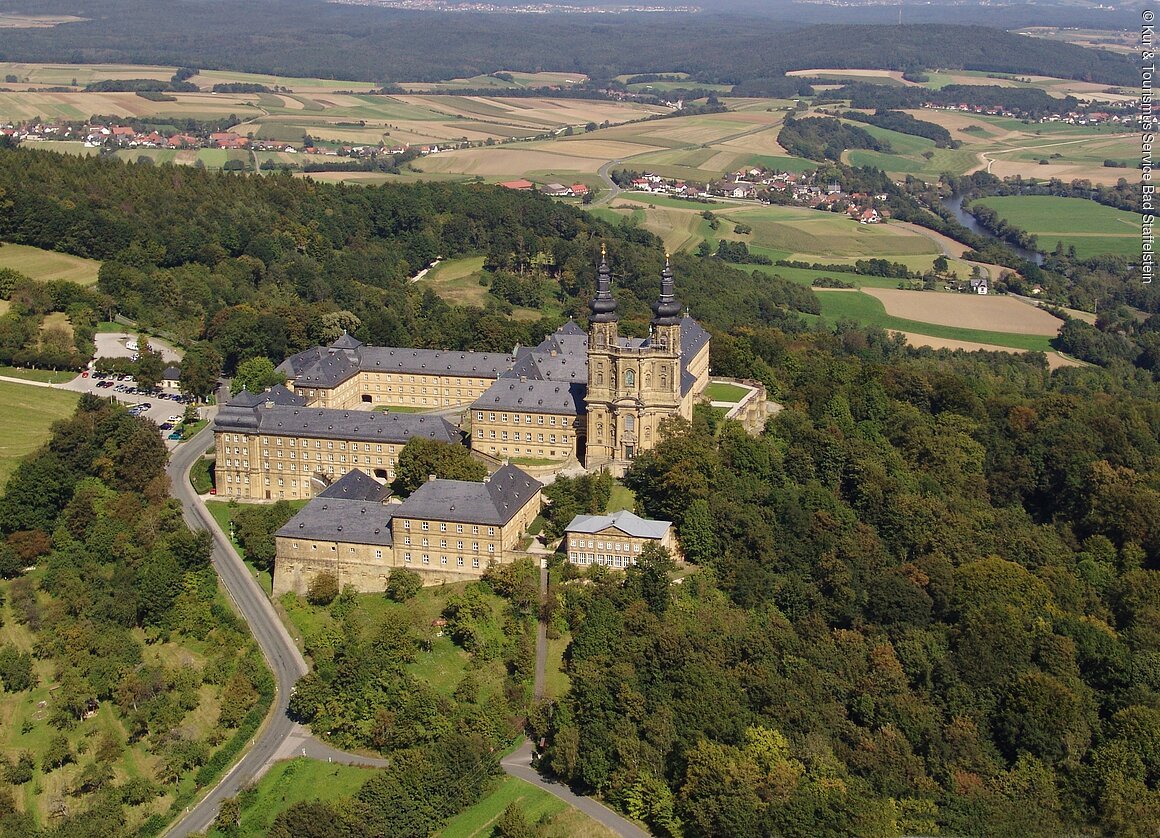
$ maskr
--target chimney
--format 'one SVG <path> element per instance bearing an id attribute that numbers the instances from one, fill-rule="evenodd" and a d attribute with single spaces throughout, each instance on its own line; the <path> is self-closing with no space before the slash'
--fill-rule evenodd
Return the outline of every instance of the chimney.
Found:
<path id="1" fill-rule="evenodd" d="M 521 375 L 520 378 L 520 383 L 527 383 L 527 376 L 525 375 Z"/>
<path id="2" fill-rule="evenodd" d="M 428 477 L 428 482 L 431 482 L 437 479 L 435 474 L 429 474 Z"/>

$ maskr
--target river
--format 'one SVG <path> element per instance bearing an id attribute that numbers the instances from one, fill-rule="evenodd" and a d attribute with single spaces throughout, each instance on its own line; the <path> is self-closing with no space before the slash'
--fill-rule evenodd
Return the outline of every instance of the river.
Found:
<path id="1" fill-rule="evenodd" d="M 962 225 L 974 233 L 996 241 L 999 241 L 1022 258 L 1041 266 L 1044 260 L 1042 254 L 1013 244 L 996 236 L 980 224 L 974 216 L 961 207 L 965 197 L 961 194 L 957 193 L 939 200 L 943 207 L 951 212 Z"/>

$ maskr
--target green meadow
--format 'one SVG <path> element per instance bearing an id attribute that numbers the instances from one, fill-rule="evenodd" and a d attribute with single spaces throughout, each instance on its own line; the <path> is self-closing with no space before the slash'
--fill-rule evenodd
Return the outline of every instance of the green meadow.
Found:
<path id="1" fill-rule="evenodd" d="M 1141 217 L 1137 214 L 1105 206 L 1086 199 L 1049 196 L 1000 196 L 981 199 L 976 202 L 995 210 L 1004 219 L 1014 226 L 1038 236 L 1040 249 L 1049 252 L 1061 241 L 1064 247 L 1075 246 L 1077 257 L 1086 258 L 1101 255 L 1139 256 Z"/>
<path id="2" fill-rule="evenodd" d="M 5 243 L 0 245 L 0 268 L 7 268 L 15 270 L 35 280 L 42 281 L 64 280 L 83 285 L 90 285 L 96 283 L 101 265 L 100 261 L 73 256 L 65 253 L 45 250 L 25 245 Z"/>

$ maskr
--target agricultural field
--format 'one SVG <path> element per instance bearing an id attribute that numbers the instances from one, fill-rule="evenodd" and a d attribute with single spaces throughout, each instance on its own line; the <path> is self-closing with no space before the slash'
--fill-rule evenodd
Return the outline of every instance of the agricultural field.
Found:
<path id="1" fill-rule="evenodd" d="M 22 458 L 38 448 L 49 438 L 51 423 L 69 416 L 73 413 L 79 396 L 74 392 L 5 381 L 0 381 L 0 403 L 5 407 L 4 431 L 0 436 L 0 490 Z"/>
<path id="2" fill-rule="evenodd" d="M 956 299 L 970 300 L 969 295 L 960 295 L 944 292 L 901 292 L 924 298 L 918 304 L 924 307 L 914 313 L 925 319 L 913 319 L 890 314 L 880 299 L 872 294 L 873 289 L 866 291 L 819 290 L 817 294 L 821 304 L 823 317 L 832 322 L 845 318 L 890 330 L 931 337 L 985 344 L 1013 351 L 1051 351 L 1048 335 L 1023 332 L 1005 332 L 978 328 L 974 325 L 944 325 L 932 322 L 936 318 L 946 321 L 943 310 L 949 307 L 953 311 L 963 304 Z M 1027 323 L 1045 314 L 1027 305 Z M 970 324 L 978 322 L 968 315 L 963 322 Z"/>
<path id="3" fill-rule="evenodd" d="M 0 29 L 50 28 L 64 23 L 79 22 L 86 19 L 68 15 L 32 15 L 12 13 L 0 14 Z"/>
<path id="4" fill-rule="evenodd" d="M 938 292 L 920 292 L 877 288 L 863 291 L 882 302 L 887 315 L 939 325 L 1017 334 L 1055 336 L 1063 324 L 1060 320 L 1043 310 L 1010 297 Z"/>
<path id="5" fill-rule="evenodd" d="M 885 153 L 859 149 L 847 151 L 842 158 L 851 165 L 871 165 L 895 175 L 910 174 L 928 179 L 937 179 L 941 173 L 964 174 L 984 168 L 1000 177 L 1018 175 L 1043 179 L 1057 177 L 1067 181 L 1080 178 L 1103 184 L 1113 184 L 1121 177 L 1133 177 L 1132 169 L 1104 167 L 1106 158 L 1134 166 L 1133 151 L 1139 139 L 1113 126 L 1084 126 L 1061 123 L 1025 123 L 1020 120 L 934 109 L 913 109 L 904 111 L 917 119 L 934 123 L 946 128 L 962 145 L 957 149 L 936 148 L 934 141 L 860 123 L 852 123 L 891 144 L 893 152 Z"/>
<path id="6" fill-rule="evenodd" d="M 1084 199 L 1047 196 L 1000 196 L 981 199 L 977 202 L 993 209 L 1011 224 L 1038 236 L 1040 249 L 1050 252 L 1058 241 L 1066 248 L 1074 245 L 1078 257 L 1085 258 L 1106 254 L 1128 256 L 1139 255 L 1141 217 L 1135 214 L 1109 207 Z"/>
<path id="7" fill-rule="evenodd" d="M 96 283 L 101 265 L 99 261 L 74 256 L 54 251 L 49 251 L 25 245 L 2 243 L 0 247 L 0 268 L 7 268 L 15 270 L 37 281 L 50 281 L 63 280 L 82 285 L 90 285 Z"/>

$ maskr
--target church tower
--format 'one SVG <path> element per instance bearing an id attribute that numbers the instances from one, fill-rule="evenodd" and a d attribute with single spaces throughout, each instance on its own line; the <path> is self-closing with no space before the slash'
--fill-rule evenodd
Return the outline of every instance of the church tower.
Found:
<path id="1" fill-rule="evenodd" d="M 598 272 L 597 292 L 590 304 L 591 313 L 588 355 L 587 426 L 586 467 L 607 467 L 615 474 L 621 474 L 638 453 L 653 448 L 659 440 L 659 428 L 664 419 L 680 413 L 682 408 L 681 323 L 681 303 L 675 298 L 673 276 L 667 256 L 661 279 L 660 296 L 654 304 L 649 338 L 645 339 L 621 339 L 617 330 L 616 302 L 611 295 L 610 275 L 602 252 L 602 262 Z"/>
<path id="2" fill-rule="evenodd" d="M 616 378 L 616 351 L 619 345 L 617 304 L 611 293 L 611 275 L 606 259 L 606 250 L 602 243 L 595 296 L 590 302 L 588 353 L 588 384 L 585 398 L 587 414 L 586 465 L 590 467 L 608 464 L 615 458 L 615 424 L 612 409 Z"/>

